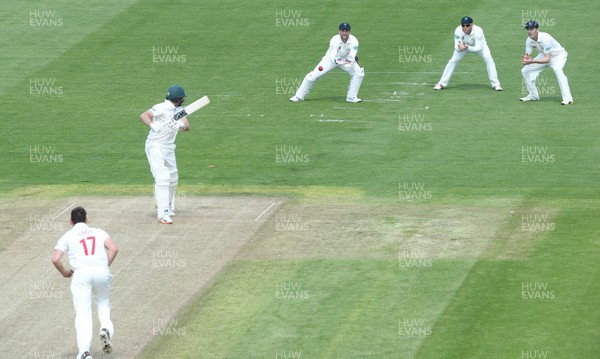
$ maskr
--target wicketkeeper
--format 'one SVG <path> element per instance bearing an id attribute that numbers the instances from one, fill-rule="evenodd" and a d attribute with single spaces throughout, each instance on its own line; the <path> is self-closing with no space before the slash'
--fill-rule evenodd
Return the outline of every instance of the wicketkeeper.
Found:
<path id="1" fill-rule="evenodd" d="M 306 75 L 296 93 L 290 100 L 293 102 L 303 101 L 318 79 L 336 67 L 346 72 L 350 75 L 350 82 L 347 93 L 346 101 L 354 103 L 361 102 L 358 93 L 364 77 L 364 68 L 359 65 L 357 54 L 359 43 L 356 37 L 350 33 L 351 29 L 350 24 L 344 22 L 339 25 L 339 33 L 330 40 L 329 48 L 324 56 L 317 66 L 310 72 Z"/>

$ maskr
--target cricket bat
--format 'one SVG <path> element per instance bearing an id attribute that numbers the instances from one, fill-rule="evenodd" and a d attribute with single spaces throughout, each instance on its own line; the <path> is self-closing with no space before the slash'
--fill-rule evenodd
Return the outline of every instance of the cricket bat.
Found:
<path id="1" fill-rule="evenodd" d="M 173 120 L 178 120 L 191 114 L 204 107 L 210 103 L 208 96 L 203 96 L 203 97 L 193 102 L 187 106 L 185 106 L 183 110 L 180 111 L 173 115 Z"/>

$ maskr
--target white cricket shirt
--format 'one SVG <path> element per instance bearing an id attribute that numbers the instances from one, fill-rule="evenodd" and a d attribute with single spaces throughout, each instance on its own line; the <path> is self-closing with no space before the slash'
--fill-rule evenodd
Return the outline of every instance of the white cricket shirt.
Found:
<path id="1" fill-rule="evenodd" d="M 473 24 L 472 27 L 471 33 L 467 34 L 462 30 L 462 26 L 458 26 L 455 30 L 454 36 L 455 44 L 455 50 L 459 51 L 458 50 L 458 43 L 464 44 L 469 46 L 468 51 L 473 52 L 477 52 L 481 50 L 486 43 L 486 41 L 483 30 L 482 28 L 478 26 Z"/>
<path id="2" fill-rule="evenodd" d="M 338 63 L 345 63 L 347 60 L 351 62 L 355 62 L 355 58 L 358 51 L 359 43 L 356 37 L 350 34 L 346 43 L 343 42 L 341 37 L 338 33 L 337 35 L 333 36 L 330 42 L 329 48 L 324 56 L 328 58 L 332 61 Z"/>
<path id="3" fill-rule="evenodd" d="M 108 267 L 108 257 L 105 248 L 105 242 L 109 235 L 104 231 L 100 229 L 90 227 L 85 223 L 80 222 L 74 225 L 72 229 L 65 233 L 58 241 L 54 248 L 68 254 L 70 266 L 75 270 L 82 267 L 89 266 L 95 266 Z"/>
<path id="4" fill-rule="evenodd" d="M 557 40 L 547 33 L 543 32 L 538 32 L 538 40 L 536 41 L 528 37 L 526 41 L 526 48 L 525 53 L 532 54 L 532 50 L 534 49 L 541 53 L 545 54 L 550 53 L 552 57 L 554 57 L 564 52 L 565 50 L 560 44 Z"/>
<path id="5" fill-rule="evenodd" d="M 182 106 L 175 107 L 172 102 L 166 99 L 164 102 L 155 105 L 150 109 L 154 116 L 152 121 L 160 125 L 160 131 L 157 132 L 151 129 L 147 138 L 148 141 L 151 141 L 155 144 L 166 146 L 174 146 L 177 135 L 179 131 L 179 127 L 175 126 L 174 125 L 173 115 L 184 109 Z"/>

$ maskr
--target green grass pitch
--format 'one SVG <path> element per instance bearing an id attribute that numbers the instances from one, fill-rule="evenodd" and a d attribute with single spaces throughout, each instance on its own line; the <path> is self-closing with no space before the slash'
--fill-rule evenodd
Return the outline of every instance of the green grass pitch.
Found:
<path id="1" fill-rule="evenodd" d="M 292 206 L 314 205 L 325 219 L 335 220 L 315 252 L 288 258 L 263 254 L 280 245 L 301 248 L 304 237 L 314 236 L 317 222 L 296 223 L 310 228 L 266 228 L 254 245 L 255 255 L 242 256 L 230 264 L 207 291 L 184 309 L 172 334 L 157 336 L 140 357 L 144 358 L 591 358 L 600 352 L 599 271 L 600 150 L 595 79 L 599 49 L 591 24 L 596 23 L 600 5 L 588 0 L 570 4 L 555 0 L 540 3 L 443 1 L 252 1 L 120 1 L 118 5 L 95 0 L 74 6 L 69 1 L 1 3 L 3 39 L 2 124 L 0 193 L 7 198 L 42 195 L 151 194 L 151 178 L 143 148 L 147 130 L 138 119 L 139 114 L 162 99 L 165 89 L 175 82 L 183 86 L 192 100 L 208 94 L 212 104 L 190 117 L 192 132 L 179 135 L 177 153 L 181 188 L 187 195 L 224 194 L 289 196 Z M 533 17 L 569 51 L 565 69 L 576 104 L 560 107 L 560 91 L 553 72 L 547 68 L 539 78 L 541 102 L 519 103 L 524 93 L 519 63 L 527 36 L 521 24 Z M 360 93 L 363 104 L 345 103 L 348 75 L 336 70 L 321 79 L 301 104 L 288 101 L 306 73 L 317 64 L 342 21 L 349 22 L 360 42 L 359 55 L 366 74 Z M 504 91 L 491 91 L 482 59 L 472 54 L 461 62 L 446 90 L 432 91 L 452 51 L 452 33 L 463 15 L 469 15 L 484 29 Z M 330 217 L 329 206 L 354 207 Z M 422 244 L 433 238 L 445 241 L 440 245 Z M 11 240 L 2 238 L 0 248 Z"/>

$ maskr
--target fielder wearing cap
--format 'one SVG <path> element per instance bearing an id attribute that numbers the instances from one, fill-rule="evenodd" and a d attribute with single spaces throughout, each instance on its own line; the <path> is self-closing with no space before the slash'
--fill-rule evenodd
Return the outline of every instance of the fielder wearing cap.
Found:
<path id="1" fill-rule="evenodd" d="M 495 91 L 503 91 L 498 78 L 496 67 L 486 40 L 484 34 L 483 29 L 473 23 L 473 19 L 468 16 L 463 16 L 460 21 L 460 25 L 455 29 L 454 36 L 454 50 L 453 55 L 448 62 L 438 83 L 434 86 L 434 90 L 442 90 L 447 86 L 452 75 L 456 67 L 467 53 L 477 53 L 485 62 L 490 84 Z"/>
<path id="2" fill-rule="evenodd" d="M 339 33 L 332 37 L 329 44 L 329 48 L 317 66 L 310 72 L 306 75 L 294 96 L 289 99 L 293 102 L 303 101 L 306 96 L 319 78 L 327 73 L 337 67 L 350 75 L 350 82 L 347 93 L 346 101 L 353 103 L 361 102 L 358 93 L 364 77 L 364 69 L 359 65 L 357 54 L 359 43 L 356 37 L 350 33 L 352 28 L 349 23 L 344 22 L 339 25 Z"/>
<path id="3" fill-rule="evenodd" d="M 567 51 L 552 36 L 547 33 L 538 31 L 539 23 L 534 20 L 530 20 L 525 25 L 528 35 L 526 42 L 525 53 L 522 58 L 523 67 L 521 71 L 528 92 L 527 96 L 520 99 L 522 101 L 534 101 L 539 100 L 539 94 L 536 85 L 536 80 L 542 70 L 549 66 L 554 70 L 561 91 L 562 99 L 561 105 L 569 105 L 573 103 L 573 98 L 570 91 L 568 80 L 563 71 L 568 55 Z M 539 54 L 534 58 L 530 58 L 534 48 Z"/>

